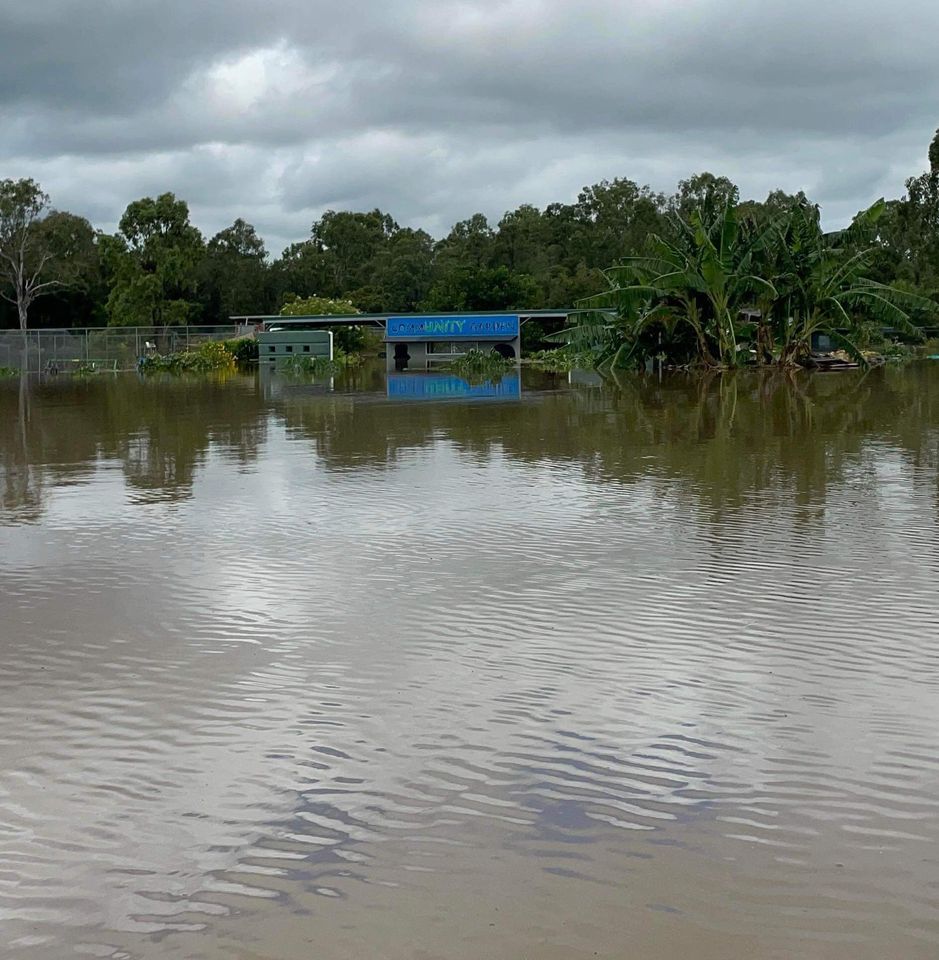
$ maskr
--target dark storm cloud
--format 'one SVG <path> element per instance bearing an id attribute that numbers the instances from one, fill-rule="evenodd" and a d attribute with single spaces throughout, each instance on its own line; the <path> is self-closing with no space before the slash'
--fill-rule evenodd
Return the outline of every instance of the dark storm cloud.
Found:
<path id="1" fill-rule="evenodd" d="M 735 178 L 746 194 L 758 195 L 775 186 L 805 190 L 823 203 L 828 220 L 841 220 L 882 193 L 900 194 L 903 177 L 923 167 L 926 144 L 939 120 L 939 77 L 934 53 L 939 7 L 933 0 L 905 0 L 889 5 L 851 0 L 761 0 L 586 0 L 577 4 L 559 0 L 404 0 L 349 3 L 144 0 L 0 2 L 0 172 L 38 177 L 59 203 L 113 224 L 128 199 L 169 188 L 188 199 L 200 224 L 211 231 L 241 214 L 267 227 L 272 248 L 303 233 L 324 206 L 383 207 L 402 220 L 440 231 L 479 208 L 493 216 L 518 203 L 570 199 L 585 182 L 625 175 L 668 191 L 681 176 L 709 167 Z"/>

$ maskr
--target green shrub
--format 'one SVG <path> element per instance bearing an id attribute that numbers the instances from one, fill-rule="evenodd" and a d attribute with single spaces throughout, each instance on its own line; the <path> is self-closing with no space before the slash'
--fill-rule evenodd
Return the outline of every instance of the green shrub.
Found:
<path id="1" fill-rule="evenodd" d="M 142 372 L 151 373 L 157 372 L 182 373 L 204 373 L 223 370 L 232 370 L 235 366 L 235 356 L 230 352 L 225 343 L 218 341 L 204 341 L 195 349 L 161 356 L 143 357 L 139 362 L 138 367 Z"/>
<path id="2" fill-rule="evenodd" d="M 253 337 L 240 337 L 223 341 L 224 346 L 233 356 L 237 364 L 242 365 L 246 365 L 258 360 L 259 356 L 258 341 Z"/>
<path id="3" fill-rule="evenodd" d="M 350 300 L 328 298 L 315 296 L 300 298 L 288 293 L 285 297 L 285 302 L 280 312 L 281 316 L 351 316 L 361 313 Z M 338 352 L 351 353 L 360 353 L 370 348 L 372 344 L 364 328 L 342 324 L 324 328 L 333 332 L 335 346 Z"/>
<path id="4" fill-rule="evenodd" d="M 0 379 L 11 378 L 19 376 L 19 370 L 10 367 L 0 366 Z"/>

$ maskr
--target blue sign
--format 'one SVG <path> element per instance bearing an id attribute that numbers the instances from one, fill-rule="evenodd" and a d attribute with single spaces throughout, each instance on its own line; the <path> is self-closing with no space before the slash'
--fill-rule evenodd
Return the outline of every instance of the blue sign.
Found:
<path id="1" fill-rule="evenodd" d="M 463 398 L 468 399 L 521 399 L 521 384 L 519 371 L 506 373 L 501 379 L 489 380 L 480 383 L 472 384 L 457 376 L 450 374 L 433 374 L 409 373 L 387 374 L 387 396 L 404 399 L 434 400 Z"/>
<path id="2" fill-rule="evenodd" d="M 386 339 L 431 341 L 513 339 L 519 336 L 520 324 L 518 315 L 476 315 L 408 317 L 404 316 L 388 317 L 386 331 Z"/>

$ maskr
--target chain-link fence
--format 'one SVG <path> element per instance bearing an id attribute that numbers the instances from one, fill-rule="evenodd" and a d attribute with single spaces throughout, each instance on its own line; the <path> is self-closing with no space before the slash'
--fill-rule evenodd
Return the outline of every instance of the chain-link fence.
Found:
<path id="1" fill-rule="evenodd" d="M 222 340 L 254 333 L 254 325 L 231 324 L 222 326 L 113 327 L 48 330 L 0 331 L 0 366 L 30 372 L 63 372 L 72 369 L 133 370 L 140 357 L 156 353 L 165 354 L 187 350 L 207 340 Z"/>

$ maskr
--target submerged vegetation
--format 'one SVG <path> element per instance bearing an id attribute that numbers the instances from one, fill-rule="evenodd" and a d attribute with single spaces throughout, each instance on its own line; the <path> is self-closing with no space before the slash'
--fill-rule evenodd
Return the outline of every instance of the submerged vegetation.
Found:
<path id="1" fill-rule="evenodd" d="M 589 368 L 596 365 L 597 357 L 591 348 L 581 352 L 571 348 L 555 348 L 530 352 L 523 360 L 541 370 L 553 373 L 568 373 L 575 369 Z"/>
<path id="2" fill-rule="evenodd" d="M 514 366 L 514 361 L 505 358 L 495 351 L 485 351 L 477 349 L 472 349 L 450 361 L 447 365 L 447 369 L 464 376 L 490 376 L 500 374 Z"/>
<path id="3" fill-rule="evenodd" d="M 293 376 L 330 376 L 359 366 L 364 362 L 361 354 L 337 351 L 333 358 L 309 356 L 296 356 L 288 358 L 278 364 L 278 370 Z"/>
<path id="4" fill-rule="evenodd" d="M 239 338 L 229 339 L 222 342 L 224 346 L 232 355 L 239 366 L 246 366 L 257 361 L 259 356 L 259 352 L 258 341 L 253 337 L 241 337 Z"/>
<path id="5" fill-rule="evenodd" d="M 236 365 L 236 357 L 225 342 L 208 341 L 201 344 L 195 349 L 164 355 L 157 355 L 141 358 L 139 362 L 139 370 L 144 373 L 152 373 L 165 372 L 177 374 L 186 373 L 204 373 L 234 369 Z"/>
<path id="6" fill-rule="evenodd" d="M 246 366 L 258 360 L 258 342 L 252 337 L 241 337 L 222 341 L 205 341 L 193 349 L 162 355 L 154 355 L 141 358 L 138 363 L 138 369 L 145 373 L 165 372 L 174 373 L 204 373 L 216 371 L 231 370 L 238 366 Z"/>

